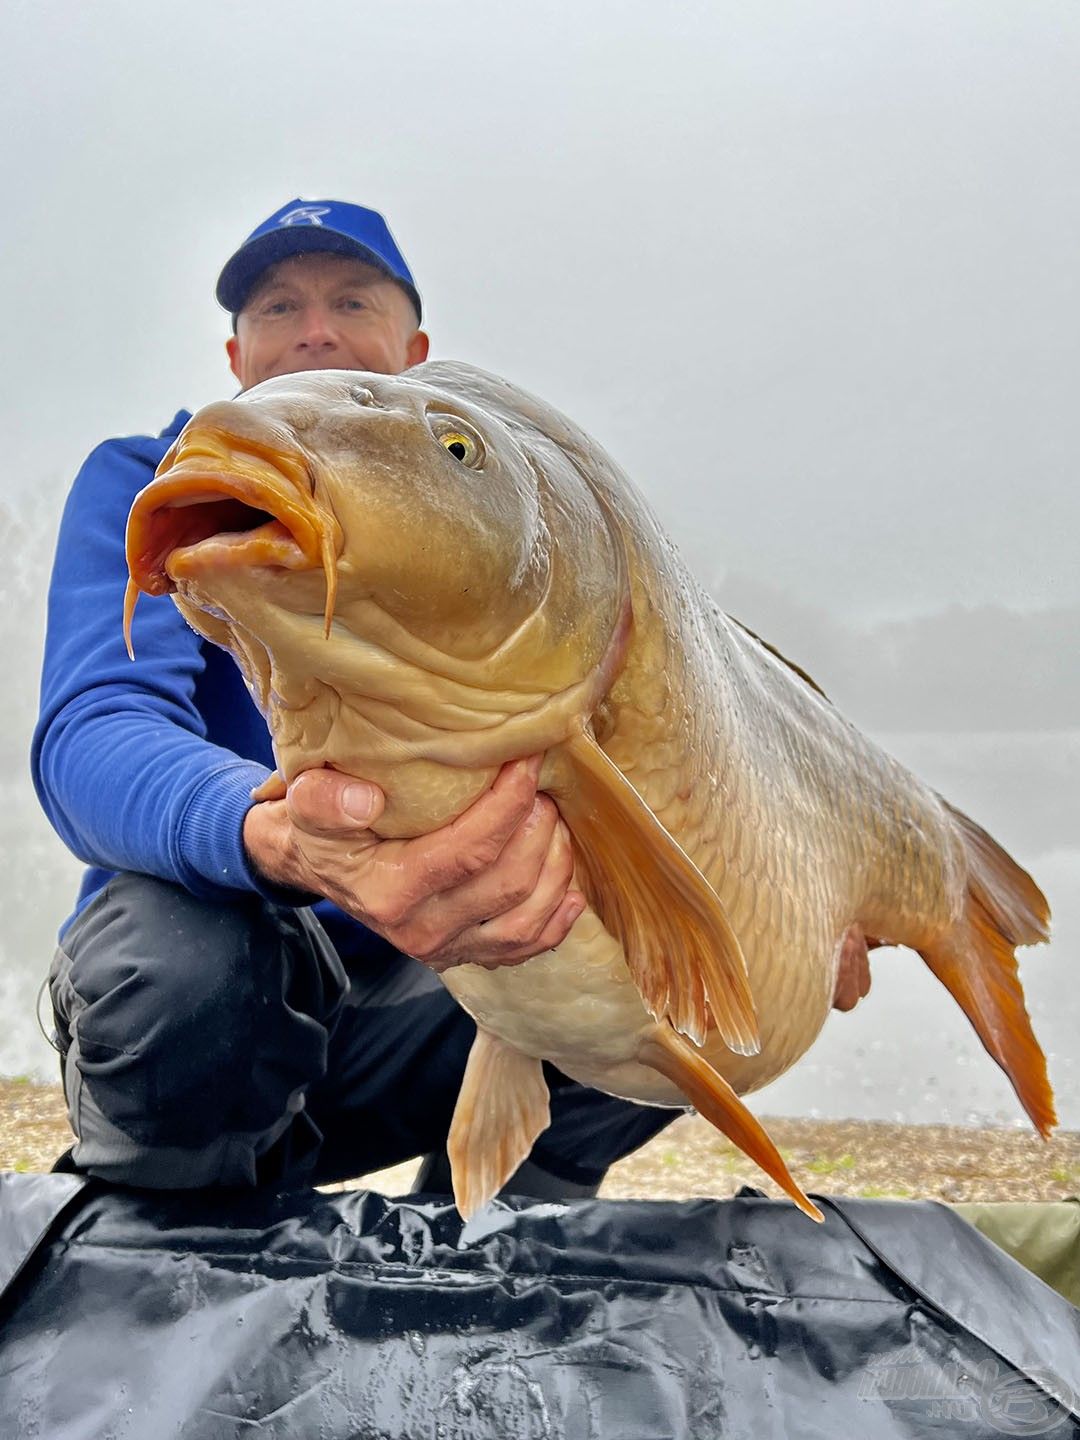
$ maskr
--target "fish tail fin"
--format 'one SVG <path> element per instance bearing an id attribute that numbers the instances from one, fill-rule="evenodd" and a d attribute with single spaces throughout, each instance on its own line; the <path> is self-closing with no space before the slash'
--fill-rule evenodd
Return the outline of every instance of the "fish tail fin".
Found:
<path id="1" fill-rule="evenodd" d="M 784 1160 L 762 1125 L 751 1113 L 728 1083 L 691 1044 L 686 1041 L 667 1022 L 656 1026 L 643 1040 L 638 1051 L 637 1060 L 657 1071 L 675 1084 L 700 1114 L 730 1139 L 774 1180 L 806 1215 L 820 1223 L 823 1215 L 793 1179 Z"/>
<path id="2" fill-rule="evenodd" d="M 487 1204 L 527 1158 L 536 1139 L 550 1124 L 549 1093 L 540 1061 L 517 1050 L 479 1027 L 470 1052 L 447 1140 L 455 1202 L 464 1220 Z"/>
<path id="3" fill-rule="evenodd" d="M 1034 881 L 988 834 L 962 813 L 947 806 L 961 836 L 969 868 L 962 919 L 938 941 L 919 954 L 964 1010 L 988 1053 L 1002 1068 L 1038 1132 L 1047 1139 L 1057 1120 L 1045 1056 L 1033 1032 L 1018 971 L 1015 949 L 1018 945 L 1039 943 L 1049 939 L 1049 905 Z"/>

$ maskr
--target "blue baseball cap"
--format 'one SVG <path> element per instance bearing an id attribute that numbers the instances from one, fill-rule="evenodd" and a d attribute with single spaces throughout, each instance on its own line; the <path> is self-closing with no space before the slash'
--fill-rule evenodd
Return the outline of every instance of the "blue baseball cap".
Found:
<path id="1" fill-rule="evenodd" d="M 242 309 L 255 282 L 268 267 L 288 257 L 306 253 L 323 252 L 352 256 L 385 272 L 403 288 L 416 309 L 418 324 L 421 317 L 421 301 L 411 273 L 381 213 L 360 206 L 336 200 L 306 200 L 298 198 L 287 203 L 253 231 L 226 264 L 217 282 L 216 299 L 234 317 Z"/>

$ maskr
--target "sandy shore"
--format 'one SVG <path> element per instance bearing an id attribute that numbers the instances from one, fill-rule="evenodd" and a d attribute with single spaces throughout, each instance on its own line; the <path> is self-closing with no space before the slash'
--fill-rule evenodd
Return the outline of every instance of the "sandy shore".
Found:
<path id="1" fill-rule="evenodd" d="M 868 1122 L 768 1119 L 767 1128 L 805 1190 L 845 1195 L 966 1200 L 1056 1200 L 1080 1193 L 1080 1132 L 1064 1132 L 1045 1144 L 1031 1130 L 899 1125 Z M 659 1198 L 725 1197 L 746 1183 L 774 1195 L 781 1192 L 706 1122 L 688 1115 L 609 1173 L 601 1194 L 611 1198 Z M 60 1087 L 44 1086 L 20 1079 L 0 1079 L 0 1170 L 45 1171 L 71 1140 Z M 412 1162 L 365 1178 L 370 1187 L 391 1194 L 408 1191 L 416 1165 Z"/>

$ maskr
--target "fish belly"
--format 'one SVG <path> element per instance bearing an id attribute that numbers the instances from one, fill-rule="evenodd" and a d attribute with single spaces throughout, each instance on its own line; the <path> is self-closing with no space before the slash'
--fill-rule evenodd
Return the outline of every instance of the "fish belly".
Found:
<path id="1" fill-rule="evenodd" d="M 588 907 L 560 947 L 519 965 L 492 970 L 464 964 L 442 974 L 445 985 L 477 1024 L 524 1054 L 549 1061 L 570 1078 L 601 1091 L 646 1104 L 685 1107 L 686 1097 L 670 1080 L 636 1058 L 640 1045 L 656 1026 L 632 980 L 622 949 Z M 763 1048 L 756 1056 L 741 1056 L 729 1050 L 714 1031 L 707 1036 L 701 1053 L 738 1093 L 747 1093 L 770 1082 L 792 1065 L 812 1043 L 828 1014 L 829 1000 L 822 985 L 807 984 L 808 970 L 783 964 L 762 964 L 767 948 L 775 955 L 782 937 L 766 936 L 765 948 L 749 941 L 745 950 L 758 1009 Z M 754 986 L 754 971 L 760 971 L 762 983 Z"/>

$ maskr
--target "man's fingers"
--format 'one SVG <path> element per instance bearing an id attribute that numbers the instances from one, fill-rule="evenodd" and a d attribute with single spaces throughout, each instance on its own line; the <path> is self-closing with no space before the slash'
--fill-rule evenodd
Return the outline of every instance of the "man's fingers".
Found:
<path id="1" fill-rule="evenodd" d="M 535 956 L 554 949 L 566 939 L 574 924 L 586 908 L 586 899 L 580 892 L 569 891 L 538 936 L 527 944 L 505 951 L 499 959 L 475 961 L 487 969 L 495 969 L 505 965 L 515 965 L 523 963 Z"/>
<path id="2" fill-rule="evenodd" d="M 565 823 L 558 820 L 539 875 L 530 892 L 515 905 L 477 927 L 475 934 L 485 945 L 515 950 L 538 943 L 548 923 L 565 898 L 573 873 L 574 862 L 572 843 Z"/>
<path id="3" fill-rule="evenodd" d="M 866 938 L 858 925 L 852 925 L 845 934 L 841 946 L 834 992 L 833 1008 L 845 1012 L 853 1009 L 869 992 L 871 980 L 868 956 L 868 946 Z"/>
<path id="4" fill-rule="evenodd" d="M 385 804 L 383 793 L 377 785 L 325 768 L 305 771 L 290 784 L 287 794 L 288 817 L 299 831 L 320 838 L 345 838 L 369 827 L 379 819 Z"/>
<path id="5" fill-rule="evenodd" d="M 431 834 L 408 843 L 431 891 L 446 889 L 495 862 L 507 840 L 532 807 L 542 756 L 505 765 L 488 791 L 454 821 Z M 346 838 L 376 823 L 386 804 L 382 790 L 374 784 L 324 767 L 303 772 L 290 784 L 286 798 L 290 820 L 301 831 L 320 838 Z"/>
<path id="6" fill-rule="evenodd" d="M 433 894 L 429 891 L 418 898 L 400 938 L 408 953 L 426 961 L 437 955 L 457 952 L 458 938 L 467 934 L 472 941 L 479 935 L 478 927 L 504 916 L 532 898 L 543 877 L 546 881 L 542 902 L 548 896 L 555 871 L 564 872 L 563 892 L 572 874 L 573 860 L 568 834 L 556 844 L 560 822 L 556 806 L 549 796 L 536 796 L 531 811 L 510 838 L 492 866 L 461 884 Z M 548 909 L 553 908 L 559 897 L 553 896 Z"/>
<path id="7" fill-rule="evenodd" d="M 366 831 L 383 811 L 384 795 L 378 787 L 328 769 L 306 771 L 290 784 L 285 807 L 298 847 L 319 883 L 317 888 L 397 945 L 438 969 L 474 958 L 478 963 L 519 961 L 559 944 L 584 906 L 584 897 L 566 894 L 574 871 L 571 839 L 551 797 L 535 793 L 542 756 L 504 765 L 490 789 L 453 822 L 428 835 L 409 840 L 380 841 Z"/>
<path id="8" fill-rule="evenodd" d="M 410 842 L 411 860 L 415 859 L 424 878 L 425 887 L 430 893 L 453 890 L 495 865 L 511 837 L 533 809 L 542 756 L 504 764 L 490 788 L 454 821 L 429 835 Z"/>
<path id="9" fill-rule="evenodd" d="M 488 926 L 478 927 L 459 936 L 450 950 L 425 962 L 439 973 L 461 964 L 475 964 L 489 970 L 518 965 L 555 948 L 564 941 L 587 905 L 586 897 L 576 890 L 569 890 L 538 933 L 526 942 L 512 944 L 503 939 L 494 945 Z M 505 917 L 496 924 L 507 929 Z"/>
<path id="10" fill-rule="evenodd" d="M 549 861 L 560 827 L 564 830 L 555 802 L 545 795 L 536 795 L 530 810 L 506 843 L 494 864 L 482 873 L 444 893 L 443 899 L 464 917 L 464 924 L 471 925 L 499 916 L 520 904 L 533 894 Z M 570 858 L 569 840 L 558 851 Z"/>

